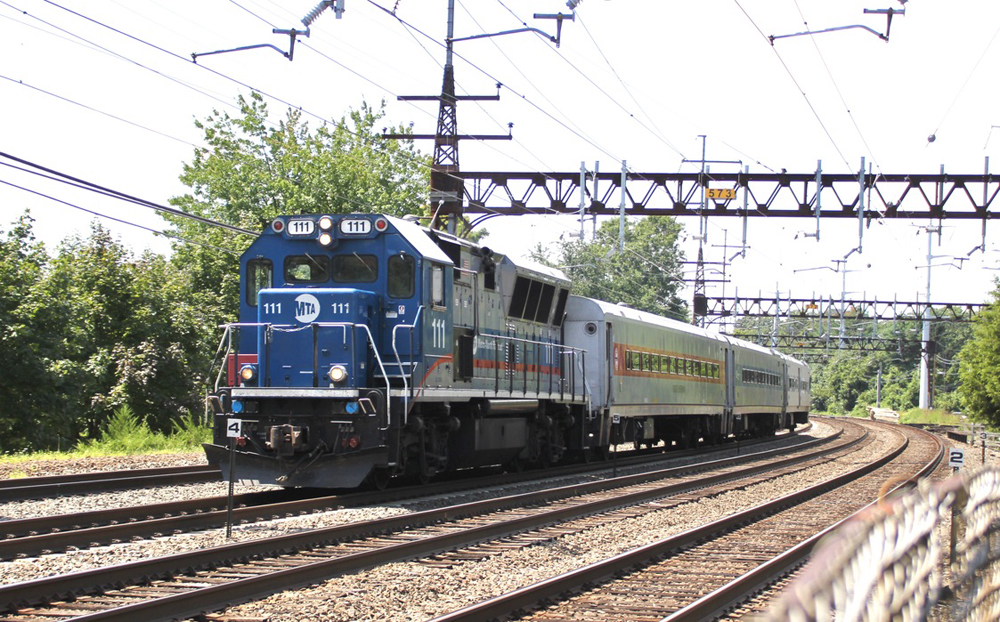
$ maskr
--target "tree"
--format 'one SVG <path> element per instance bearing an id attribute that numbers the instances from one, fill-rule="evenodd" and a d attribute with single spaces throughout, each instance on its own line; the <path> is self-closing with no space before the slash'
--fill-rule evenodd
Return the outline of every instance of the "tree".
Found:
<path id="1" fill-rule="evenodd" d="M 20 449 L 32 446 L 51 432 L 38 422 L 39 414 L 55 409 L 58 397 L 52 389 L 48 361 L 60 338 L 45 331 L 38 323 L 32 311 L 31 296 L 32 289 L 45 272 L 48 261 L 43 245 L 36 241 L 32 230 L 34 221 L 26 211 L 0 241 L 0 348 L 7 362 L 0 377 L 0 450 Z"/>
<path id="2" fill-rule="evenodd" d="M 677 294 L 683 284 L 681 265 L 683 254 L 678 247 L 678 237 L 683 227 L 674 219 L 669 217 L 647 217 L 634 220 L 627 220 L 625 224 L 625 249 L 619 251 L 619 221 L 613 220 L 605 221 L 599 228 L 594 239 L 590 241 L 558 241 L 557 257 L 551 258 L 539 247 L 531 254 L 535 260 L 562 268 L 573 279 L 573 293 L 610 302 L 622 302 L 634 308 L 684 321 L 688 318 L 686 305 Z"/>
<path id="3" fill-rule="evenodd" d="M 95 438 L 115 409 L 128 406 L 155 430 L 164 431 L 191 412 L 200 412 L 200 397 L 206 369 L 202 338 L 214 327 L 192 300 L 186 281 L 165 258 L 148 252 L 138 260 L 102 226 L 93 223 L 89 238 L 75 237 L 63 241 L 54 259 L 43 261 L 44 253 L 31 243 L 29 221 L 23 219 L 0 248 L 3 263 L 0 285 L 4 292 L 0 324 L 6 353 L 12 353 L 18 361 L 0 381 L 0 396 L 10 409 L 0 414 L 0 450 L 65 448 L 85 437 Z M 20 266 L 17 275 L 10 274 L 13 266 Z"/>
<path id="4" fill-rule="evenodd" d="M 980 311 L 974 321 L 972 336 L 960 351 L 959 358 L 959 374 L 961 382 L 958 389 L 964 411 L 975 420 L 995 426 L 1000 425 L 1000 281 L 995 281 L 995 289 L 991 293 L 992 301 Z"/>
<path id="5" fill-rule="evenodd" d="M 186 212 L 259 233 L 278 215 L 297 214 L 376 212 L 399 215 L 426 212 L 429 161 L 414 148 L 412 141 L 383 140 L 374 130 L 385 114 L 383 109 L 375 110 L 364 104 L 336 122 L 311 129 L 299 110 L 290 109 L 276 126 L 269 125 L 267 105 L 256 91 L 247 98 L 239 97 L 240 116 L 217 112 L 195 125 L 203 131 L 206 146 L 195 149 L 192 162 L 184 165 L 180 179 L 192 192 L 172 199 L 170 203 Z M 220 323 L 235 318 L 238 299 L 238 256 L 254 239 L 187 219 L 168 216 L 178 236 L 196 244 L 180 243 L 174 245 L 174 263 L 188 274 L 189 280 L 201 303 L 214 310 L 211 315 Z"/>

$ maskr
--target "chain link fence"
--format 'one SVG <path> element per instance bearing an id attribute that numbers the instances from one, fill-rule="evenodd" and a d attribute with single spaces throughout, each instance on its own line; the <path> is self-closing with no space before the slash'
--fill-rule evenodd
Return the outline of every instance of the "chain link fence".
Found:
<path id="1" fill-rule="evenodd" d="M 817 546 L 808 565 L 769 613 L 769 619 L 796 622 L 836 620 L 840 622 L 918 620 L 960 620 L 987 621 L 1000 619 L 1000 469 L 987 467 L 973 472 L 963 472 L 941 483 L 925 480 L 870 507 L 831 532 Z"/>

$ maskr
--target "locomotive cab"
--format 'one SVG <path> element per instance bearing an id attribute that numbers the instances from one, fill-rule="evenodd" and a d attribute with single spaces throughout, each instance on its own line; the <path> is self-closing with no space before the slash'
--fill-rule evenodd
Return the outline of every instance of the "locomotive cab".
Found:
<path id="1" fill-rule="evenodd" d="M 237 443 L 237 479 L 291 486 L 357 487 L 374 469 L 391 469 L 394 417 L 406 415 L 391 409 L 391 391 L 406 387 L 416 373 L 451 373 L 424 365 L 426 355 L 451 360 L 450 316 L 447 312 L 452 262 L 416 224 L 399 219 L 368 214 L 277 218 L 241 257 L 242 292 L 239 321 L 226 327 L 228 386 L 219 386 L 212 402 L 216 419 L 214 442 L 205 446 L 209 461 L 229 472 L 229 442 Z"/>

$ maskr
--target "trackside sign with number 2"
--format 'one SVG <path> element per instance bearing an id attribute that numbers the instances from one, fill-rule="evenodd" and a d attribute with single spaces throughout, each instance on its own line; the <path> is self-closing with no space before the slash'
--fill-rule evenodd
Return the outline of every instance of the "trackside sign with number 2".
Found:
<path id="1" fill-rule="evenodd" d="M 964 466 L 965 454 L 965 450 L 961 448 L 953 448 L 949 450 L 949 466 L 956 468 L 960 468 Z"/>

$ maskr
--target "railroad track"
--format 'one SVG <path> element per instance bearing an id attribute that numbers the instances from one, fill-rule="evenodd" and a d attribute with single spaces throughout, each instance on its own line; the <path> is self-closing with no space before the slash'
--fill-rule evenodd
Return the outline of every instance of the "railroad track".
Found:
<path id="1" fill-rule="evenodd" d="M 144 488 L 158 486 L 221 481 L 221 473 L 217 467 L 202 465 L 203 466 L 169 467 L 118 472 L 113 471 L 0 480 L 0 502 L 41 498 L 115 490 Z"/>
<path id="2" fill-rule="evenodd" d="M 802 564 L 820 538 L 885 492 L 886 482 L 928 475 L 941 463 L 944 447 L 938 439 L 920 430 L 898 428 L 900 439 L 895 448 L 881 459 L 830 480 L 609 559 L 434 619 L 433 622 L 458 622 L 487 620 L 526 610 L 531 612 L 518 619 L 540 622 L 598 619 L 611 622 L 642 619 L 687 622 L 715 619 Z"/>
<path id="3" fill-rule="evenodd" d="M 228 523 L 227 496 L 206 498 L 5 521 L 0 521 L 0 561 L 89 547 L 221 527 Z M 233 523 L 244 524 L 345 508 L 384 504 L 421 496 L 446 495 L 479 488 L 537 480 L 538 471 L 469 478 L 420 486 L 406 486 L 380 492 L 354 492 L 331 495 L 325 490 L 276 490 L 242 494 L 234 497 Z M 618 461 L 618 467 L 623 469 L 681 458 L 731 451 L 732 447 L 724 446 L 709 451 L 695 450 L 628 456 Z M 549 479 L 609 468 L 606 462 L 551 468 L 544 473 Z M 767 441 L 761 440 L 742 444 L 748 448 Z"/>
<path id="4" fill-rule="evenodd" d="M 665 504 L 694 503 L 706 494 L 718 494 L 828 460 L 869 441 L 862 427 L 849 423 L 843 438 L 790 455 L 787 448 L 765 453 L 746 466 L 746 457 L 726 458 L 692 467 L 679 467 L 457 505 L 363 523 L 352 524 L 252 541 L 0 587 L 0 607 L 5 613 L 3 620 L 168 620 L 197 614 L 278 591 L 391 562 L 416 558 L 429 565 L 453 565 L 604 524 L 663 509 Z"/>

